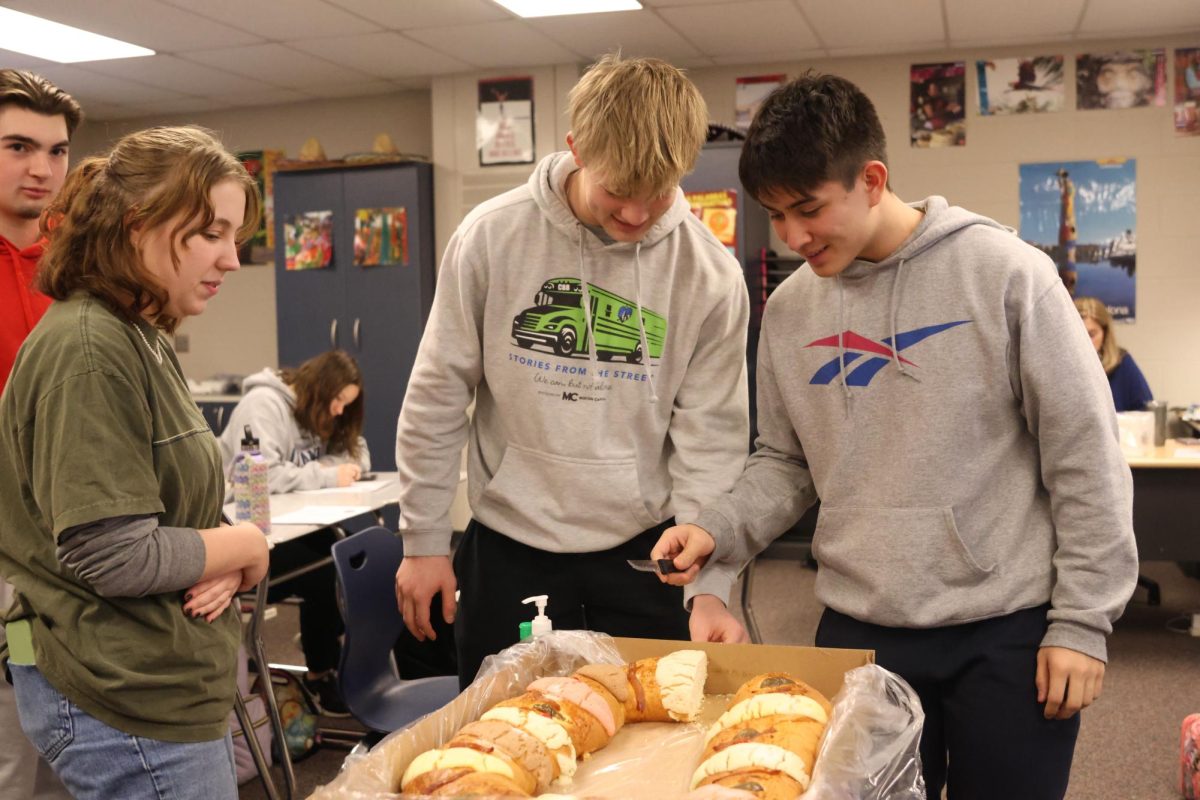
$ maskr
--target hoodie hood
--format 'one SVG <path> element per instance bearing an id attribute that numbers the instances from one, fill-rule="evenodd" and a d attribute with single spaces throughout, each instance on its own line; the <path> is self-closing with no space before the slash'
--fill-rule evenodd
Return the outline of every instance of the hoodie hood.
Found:
<path id="1" fill-rule="evenodd" d="M 943 196 L 932 196 L 908 205 L 922 212 L 922 220 L 894 252 L 879 262 L 855 260 L 835 278 L 837 283 L 839 318 L 839 331 L 846 331 L 844 287 L 843 281 L 854 281 L 889 270 L 894 270 L 888 300 L 890 342 L 897 342 L 898 330 L 897 318 L 903 286 L 903 275 L 906 264 L 940 243 L 948 237 L 970 227 L 978 225 L 1015 234 L 1014 230 L 991 219 L 956 206 L 951 207 Z M 851 394 L 846 381 L 846 357 L 844 336 L 838 335 L 838 353 L 842 365 L 841 384 L 847 414 L 851 413 Z M 895 346 L 891 346 L 891 363 L 899 373 L 912 380 L 920 380 L 903 363 Z"/>
<path id="2" fill-rule="evenodd" d="M 282 379 L 278 371 L 271 368 L 267 368 L 245 378 L 242 385 L 242 391 L 244 395 L 256 388 L 267 388 L 282 396 L 290 407 L 295 408 L 295 396 L 292 390 Z"/>

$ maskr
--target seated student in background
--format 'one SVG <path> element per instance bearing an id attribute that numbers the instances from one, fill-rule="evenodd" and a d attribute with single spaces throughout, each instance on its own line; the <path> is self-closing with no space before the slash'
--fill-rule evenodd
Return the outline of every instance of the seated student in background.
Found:
<path id="1" fill-rule="evenodd" d="M 1154 398 L 1143 374 L 1132 357 L 1123 349 L 1118 346 L 1110 313 L 1104 303 L 1093 297 L 1076 298 L 1075 303 L 1093 345 L 1099 356 L 1103 367 L 1107 375 L 1115 406 L 1117 412 L 1144 410 L 1147 403 Z"/>
<path id="2" fill-rule="evenodd" d="M 220 525 L 223 482 L 218 445 L 191 397 L 168 336 L 185 318 L 203 313 L 225 279 L 239 268 L 236 246 L 258 227 L 260 208 L 256 186 L 241 164 L 208 133 L 196 127 L 150 129 L 126 135 L 106 157 L 87 159 L 72 173 L 42 222 L 49 241 L 38 269 L 38 289 L 55 301 L 21 347 L 0 404 L 0 570 L 17 590 L 17 604 L 6 613 L 8 660 L 22 728 L 75 799 L 156 798 L 234 800 L 238 797 L 228 719 L 235 698 L 236 656 L 242 630 L 233 595 L 256 585 L 268 569 L 268 548 L 261 531 L 252 524 Z"/>
<path id="3" fill-rule="evenodd" d="M 248 424 L 269 467 L 268 480 L 271 493 L 349 486 L 371 467 L 366 441 L 361 436 L 364 403 L 361 373 L 355 360 L 344 352 L 335 350 L 316 356 L 294 369 L 265 369 L 246 378 L 243 384 L 244 395 L 233 411 L 220 442 L 226 477 L 230 477 L 245 429 Z M 348 712 L 337 688 L 336 671 L 340 655 L 340 637 L 344 630 L 336 599 L 336 571 L 331 563 L 271 588 L 268 598 L 272 603 L 292 595 L 303 599 L 299 612 L 301 641 L 307 669 L 305 680 L 326 716 L 344 716 Z M 327 529 L 277 545 L 271 559 L 273 575 L 283 574 L 328 557 L 335 534 Z"/>
<path id="4" fill-rule="evenodd" d="M 370 458 L 365 439 L 361 436 L 364 403 L 361 373 L 355 360 L 343 351 L 333 350 L 308 360 L 295 369 L 276 370 L 268 368 L 246 378 L 243 384 L 243 396 L 235 408 L 220 440 L 227 478 L 231 475 L 233 462 L 240 449 L 245 426 L 249 425 L 270 468 L 269 485 L 272 494 L 295 491 L 348 486 L 370 469 Z"/>

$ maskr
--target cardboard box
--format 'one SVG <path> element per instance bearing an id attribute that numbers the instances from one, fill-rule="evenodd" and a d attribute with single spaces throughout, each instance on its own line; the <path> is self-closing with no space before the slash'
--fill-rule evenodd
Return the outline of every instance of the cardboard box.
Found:
<path id="1" fill-rule="evenodd" d="M 832 699 L 842 687 L 844 674 L 850 669 L 874 663 L 874 651 L 767 645 L 734 645 L 642 639 L 613 638 L 620 656 L 627 662 L 663 655 L 682 649 L 702 649 L 709 657 L 705 708 L 699 724 L 635 723 L 624 726 L 607 746 L 582 762 L 573 785 L 551 791 L 590 797 L 666 798 L 682 796 L 701 753 L 705 730 L 725 709 L 728 699 L 747 679 L 765 672 L 785 672 L 802 679 Z M 458 729 L 498 702 L 520 693 L 524 686 L 541 675 L 531 672 L 492 682 L 477 681 L 451 703 L 399 735 L 388 738 L 367 755 L 348 765 L 337 779 L 311 796 L 320 800 L 338 800 L 394 797 L 405 769 L 414 757 L 449 740 Z M 566 675 L 583 662 L 554 671 Z"/>

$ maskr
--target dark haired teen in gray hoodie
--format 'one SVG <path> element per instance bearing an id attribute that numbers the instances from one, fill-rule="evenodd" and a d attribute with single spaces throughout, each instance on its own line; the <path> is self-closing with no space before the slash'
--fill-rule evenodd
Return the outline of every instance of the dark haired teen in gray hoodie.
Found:
<path id="1" fill-rule="evenodd" d="M 933 197 L 907 206 L 887 188 L 887 166 L 879 159 L 862 160 L 849 183 L 828 179 L 801 190 L 769 181 L 758 195 L 782 240 L 809 261 L 772 293 L 765 312 L 758 354 L 758 437 L 756 449 L 732 492 L 707 506 L 695 523 L 668 530 L 651 553 L 687 567 L 707 556 L 739 566 L 767 546 L 819 499 L 821 506 L 814 543 L 817 599 L 827 607 L 815 639 L 819 646 L 872 648 L 879 664 L 899 673 L 918 691 L 926 714 L 921 752 L 929 799 L 940 798 L 944 784 L 951 798 L 1061 798 L 1066 789 L 1081 709 L 1101 694 L 1108 633 L 1134 590 L 1137 572 L 1130 471 L 1119 449 L 1115 416 L 1103 372 L 1052 261 L 1001 225 Z M 879 125 L 868 100 L 850 83 L 828 76 L 805 76 L 788 89 L 801 99 L 771 98 L 764 107 L 796 141 L 821 146 L 798 121 L 813 95 L 827 109 L 846 93 L 868 109 L 866 124 Z M 829 137 L 830 115 L 819 114 L 816 135 Z M 743 175 L 756 138 L 753 126 L 743 156 Z"/>

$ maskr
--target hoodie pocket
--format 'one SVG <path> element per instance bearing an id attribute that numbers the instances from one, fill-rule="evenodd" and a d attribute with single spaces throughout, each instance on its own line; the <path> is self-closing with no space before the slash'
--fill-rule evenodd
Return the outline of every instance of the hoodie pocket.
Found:
<path id="1" fill-rule="evenodd" d="M 636 461 L 633 455 L 602 460 L 564 457 L 509 444 L 497 472 L 481 493 L 480 502 L 517 524 L 553 530 L 565 526 L 599 527 L 626 535 L 653 527 L 659 522 L 648 511 L 639 484 Z"/>
<path id="2" fill-rule="evenodd" d="M 960 537 L 951 507 L 890 508 L 821 506 L 812 552 L 819 562 L 818 589 L 823 601 L 850 615 L 877 624 L 910 627 L 924 627 L 972 617 L 985 592 L 979 591 L 996 567 L 982 565 Z"/>

